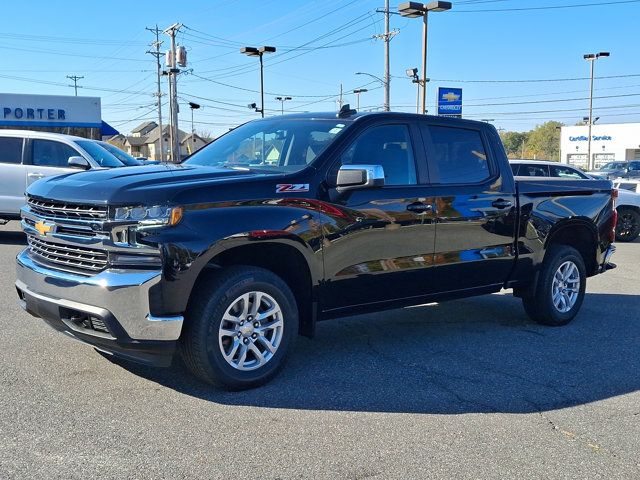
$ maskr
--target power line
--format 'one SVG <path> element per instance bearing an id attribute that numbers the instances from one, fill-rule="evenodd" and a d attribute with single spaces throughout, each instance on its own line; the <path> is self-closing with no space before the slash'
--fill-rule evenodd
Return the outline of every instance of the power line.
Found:
<path id="1" fill-rule="evenodd" d="M 617 1 L 613 1 L 593 3 L 574 4 L 562 5 L 555 5 L 535 7 L 519 7 L 495 9 L 460 10 L 451 10 L 455 13 L 490 13 L 497 12 L 520 11 L 546 10 L 557 9 L 562 9 L 603 6 L 622 4 L 628 4 L 639 3 L 640 0 L 619 0 Z"/>

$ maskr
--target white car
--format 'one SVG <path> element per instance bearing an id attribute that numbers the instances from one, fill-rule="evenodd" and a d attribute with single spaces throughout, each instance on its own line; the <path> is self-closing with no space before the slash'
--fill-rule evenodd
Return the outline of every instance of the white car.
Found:
<path id="1" fill-rule="evenodd" d="M 616 227 L 616 241 L 623 242 L 630 242 L 636 239 L 640 234 L 640 185 L 640 180 L 626 179 L 617 179 L 612 182 L 619 192 L 616 201 L 616 209 L 618 213 L 618 221 Z M 569 165 L 556 162 L 529 160 L 509 160 L 514 176 L 535 177 L 580 178 L 587 179 L 592 178 L 589 174 Z"/>
<path id="2" fill-rule="evenodd" d="M 103 148 L 94 140 L 69 135 L 23 130 L 0 130 L 0 224 L 20 218 L 20 209 L 25 203 L 24 193 L 29 185 L 40 178 L 88 169 L 102 168 L 123 167 L 123 163 Z"/>

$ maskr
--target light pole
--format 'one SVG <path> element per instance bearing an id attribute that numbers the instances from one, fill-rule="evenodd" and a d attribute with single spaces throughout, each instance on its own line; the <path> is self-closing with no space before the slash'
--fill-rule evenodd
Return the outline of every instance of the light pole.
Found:
<path id="1" fill-rule="evenodd" d="M 582 57 L 590 63 L 590 87 L 589 110 L 588 133 L 588 161 L 587 165 L 589 170 L 593 170 L 593 162 L 591 156 L 591 145 L 592 135 L 591 133 L 593 121 L 593 114 L 592 110 L 593 96 L 594 70 L 594 65 L 595 61 L 601 57 L 609 57 L 611 53 L 607 52 L 601 52 L 593 54 L 584 54 Z"/>
<path id="2" fill-rule="evenodd" d="M 284 113 L 284 102 L 290 100 L 292 100 L 292 97 L 288 96 L 285 97 L 279 96 L 275 98 L 275 99 L 281 102 L 281 115 L 285 114 Z"/>
<path id="3" fill-rule="evenodd" d="M 357 103 L 356 110 L 360 111 L 360 94 L 368 91 L 368 89 L 361 88 L 359 89 L 354 89 L 353 92 L 356 96 L 357 100 Z"/>
<path id="4" fill-rule="evenodd" d="M 195 134 L 194 121 L 194 110 L 201 108 L 201 105 L 198 104 L 193 102 L 188 102 L 191 110 L 191 121 L 192 131 L 192 135 Z"/>
<path id="5" fill-rule="evenodd" d="M 262 46 L 257 48 L 255 47 L 242 47 L 240 50 L 241 53 L 251 57 L 259 57 L 260 67 L 260 81 L 261 103 L 261 107 L 260 112 L 262 117 L 264 118 L 264 93 L 263 70 L 263 55 L 266 53 L 272 53 L 276 52 L 276 48 L 271 46 Z"/>
<path id="6" fill-rule="evenodd" d="M 385 89 L 386 92 L 386 90 L 388 85 L 386 81 L 381 78 L 375 75 L 369 73 L 363 72 L 357 72 L 354 74 L 359 75 L 365 75 L 371 77 L 380 82 Z M 390 111 L 390 106 L 388 103 L 384 103 L 384 111 Z"/>
<path id="7" fill-rule="evenodd" d="M 418 68 L 410 68 L 406 70 L 406 75 L 412 79 L 412 83 L 415 83 L 417 87 L 416 106 L 416 113 L 420 113 L 420 94 L 422 82 L 418 75 Z M 430 79 L 426 79 L 427 83 Z"/>
<path id="8" fill-rule="evenodd" d="M 398 10 L 401 16 L 413 18 L 423 17 L 423 34 L 422 67 L 422 114 L 426 114 L 426 92 L 427 78 L 426 74 L 427 68 L 427 54 L 428 12 L 440 12 L 452 9 L 452 3 L 444 1 L 433 1 L 426 4 L 415 2 L 406 2 L 402 3 L 398 6 Z"/>

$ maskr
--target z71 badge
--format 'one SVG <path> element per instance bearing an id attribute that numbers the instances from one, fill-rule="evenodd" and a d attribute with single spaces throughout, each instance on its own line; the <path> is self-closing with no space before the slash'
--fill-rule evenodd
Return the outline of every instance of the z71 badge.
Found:
<path id="1" fill-rule="evenodd" d="M 276 193 L 288 193 L 305 192 L 309 192 L 309 184 L 276 184 Z"/>

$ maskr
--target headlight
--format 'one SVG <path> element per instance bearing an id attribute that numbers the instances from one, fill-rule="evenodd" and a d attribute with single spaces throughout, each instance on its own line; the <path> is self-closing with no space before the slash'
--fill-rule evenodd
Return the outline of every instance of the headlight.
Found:
<path id="1" fill-rule="evenodd" d="M 135 207 L 118 207 L 115 211 L 115 221 L 131 221 L 136 222 L 142 226 L 159 226 L 166 225 L 170 226 L 175 225 L 180 222 L 183 212 L 183 207 L 172 207 L 158 206 L 146 207 L 139 206 Z"/>

